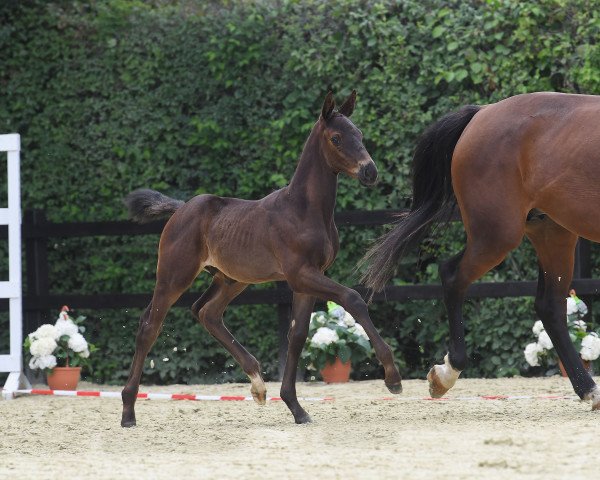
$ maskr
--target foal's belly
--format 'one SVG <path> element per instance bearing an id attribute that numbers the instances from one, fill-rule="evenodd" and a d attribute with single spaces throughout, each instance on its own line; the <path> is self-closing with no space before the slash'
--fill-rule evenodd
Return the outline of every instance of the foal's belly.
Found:
<path id="1" fill-rule="evenodd" d="M 221 250 L 216 256 L 209 255 L 205 264 L 216 268 L 228 277 L 242 283 L 253 284 L 275 281 L 284 280 L 285 278 L 279 266 L 272 259 L 263 257 L 255 252 L 234 252 L 226 253 Z"/>
<path id="2" fill-rule="evenodd" d="M 270 244 L 266 229 L 260 227 L 260 222 L 251 228 L 248 221 L 240 219 L 240 222 L 216 222 L 212 225 L 206 237 L 207 257 L 203 263 L 215 267 L 229 277 L 240 282 L 252 284 L 285 279 L 279 262 L 270 248 Z"/>

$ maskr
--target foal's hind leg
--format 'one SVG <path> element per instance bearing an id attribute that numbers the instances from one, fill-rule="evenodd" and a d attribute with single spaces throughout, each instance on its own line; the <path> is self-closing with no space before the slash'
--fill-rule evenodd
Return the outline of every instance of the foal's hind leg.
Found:
<path id="1" fill-rule="evenodd" d="M 287 356 L 280 393 L 281 397 L 292 413 L 297 424 L 309 423 L 311 420 L 308 414 L 299 403 L 296 394 L 296 375 L 299 358 L 305 343 L 308 333 L 310 321 L 310 316 L 315 303 L 314 297 L 297 293 L 294 293 L 293 301 L 292 314 L 288 335 L 288 347 Z"/>
<path id="2" fill-rule="evenodd" d="M 136 347 L 128 380 L 122 392 L 123 408 L 121 426 L 130 427 L 136 425 L 135 410 L 135 404 L 144 363 L 147 355 L 159 335 L 165 316 L 172 305 L 190 285 L 198 272 L 191 269 L 186 276 L 184 270 L 180 269 L 176 282 L 164 281 L 159 275 L 151 303 L 141 316 L 136 340 Z"/>
<path id="3" fill-rule="evenodd" d="M 266 404 L 266 388 L 260 370 L 259 362 L 239 343 L 224 325 L 222 316 L 227 305 L 246 288 L 247 284 L 237 282 L 226 277 L 218 272 L 213 279 L 212 284 L 202 297 L 192 306 L 192 311 L 198 318 L 200 322 L 214 338 L 218 340 L 232 355 L 251 380 L 251 392 L 255 401 L 261 405 Z"/>
<path id="4" fill-rule="evenodd" d="M 147 355 L 159 334 L 165 317 L 170 307 L 174 304 L 184 291 L 188 289 L 201 270 L 201 246 L 189 239 L 189 232 L 180 228 L 178 223 L 170 221 L 161 235 L 156 278 L 156 284 L 151 303 L 141 316 L 136 341 L 136 347 L 128 380 L 122 392 L 123 409 L 121 425 L 125 427 L 135 426 L 136 422 L 134 407 L 144 363 Z"/>
<path id="5" fill-rule="evenodd" d="M 526 234 L 534 246 L 538 255 L 539 263 L 539 269 L 538 288 L 535 303 L 536 311 L 542 321 L 563 364 L 576 393 L 583 399 L 588 399 L 592 401 L 592 410 L 600 409 L 600 390 L 582 364 L 580 355 L 574 347 L 569 335 L 566 320 L 566 300 L 572 278 L 574 262 L 574 253 L 577 240 L 577 236 L 558 225 L 548 217 L 541 220 L 534 220 L 527 225 Z"/>
<path id="6" fill-rule="evenodd" d="M 392 350 L 381 337 L 370 319 L 367 305 L 358 292 L 335 282 L 327 277 L 319 270 L 313 267 L 301 267 L 299 271 L 286 273 L 286 279 L 294 293 L 300 293 L 316 297 L 326 301 L 331 300 L 339 304 L 352 315 L 355 319 L 364 329 L 375 351 L 376 356 L 383 366 L 385 373 L 385 384 L 391 393 L 398 394 L 402 392 L 401 377 L 395 365 Z"/>
<path id="7" fill-rule="evenodd" d="M 443 396 L 455 383 L 460 373 L 466 366 L 467 360 L 462 307 L 468 286 L 498 264 L 505 258 L 506 254 L 520 243 L 523 235 L 523 227 L 516 216 L 514 221 L 502 222 L 500 218 L 485 215 L 475 221 L 471 221 L 469 232 L 476 232 L 468 236 L 466 248 L 459 254 L 440 266 L 440 272 L 443 288 L 445 305 L 447 310 L 450 334 L 449 353 L 445 356 L 443 365 L 435 365 L 428 374 L 430 396 L 436 398 Z"/>

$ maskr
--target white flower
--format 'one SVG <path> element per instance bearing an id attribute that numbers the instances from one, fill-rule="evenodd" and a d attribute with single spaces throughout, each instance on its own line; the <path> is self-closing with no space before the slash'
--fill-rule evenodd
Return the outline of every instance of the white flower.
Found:
<path id="1" fill-rule="evenodd" d="M 356 323 L 354 318 L 347 312 L 345 312 L 345 314 L 343 318 L 343 323 L 346 325 L 344 326 L 350 327 L 354 326 Z"/>
<path id="2" fill-rule="evenodd" d="M 593 332 L 584 337 L 582 341 L 580 354 L 582 359 L 590 361 L 595 360 L 600 356 L 600 339 L 597 334 Z"/>
<path id="3" fill-rule="evenodd" d="M 33 356 L 32 356 L 29 362 L 29 368 L 32 369 L 36 369 L 38 368 L 37 364 L 37 360 L 41 357 Z"/>
<path id="4" fill-rule="evenodd" d="M 338 305 L 329 311 L 329 315 L 333 318 L 338 319 L 340 319 L 344 318 L 345 312 L 344 308 Z"/>
<path id="5" fill-rule="evenodd" d="M 333 343 L 337 342 L 339 339 L 337 332 L 329 328 L 325 327 L 320 327 L 313 336 L 311 340 L 311 345 L 316 347 Z"/>
<path id="6" fill-rule="evenodd" d="M 43 369 L 50 369 L 54 368 L 57 364 L 57 360 L 55 356 L 53 355 L 48 355 L 40 357 L 39 356 L 38 362 L 37 362 L 40 368 Z"/>
<path id="7" fill-rule="evenodd" d="M 325 323 L 326 318 L 325 317 L 323 313 L 324 312 L 313 312 L 311 315 L 310 323 L 315 323 L 317 322 L 322 324 Z"/>
<path id="8" fill-rule="evenodd" d="M 544 327 L 542 322 L 541 320 L 537 320 L 534 324 L 532 329 L 533 333 L 537 336 L 543 331 L 544 331 Z"/>
<path id="9" fill-rule="evenodd" d="M 56 357 L 53 355 L 47 355 L 43 356 L 33 356 L 28 364 L 31 369 L 50 369 L 54 368 L 57 364 Z"/>
<path id="10" fill-rule="evenodd" d="M 576 301 L 577 309 L 581 316 L 585 316 L 588 312 L 588 310 L 587 306 L 581 299 L 577 299 Z"/>
<path id="11" fill-rule="evenodd" d="M 369 339 L 364 329 L 360 324 L 356 323 L 354 326 L 354 333 L 355 333 L 360 336 L 361 336 L 368 340 Z"/>
<path id="12" fill-rule="evenodd" d="M 29 339 L 34 340 L 44 338 L 52 338 L 52 339 L 56 338 L 56 330 L 54 325 L 48 324 L 44 324 L 39 327 L 34 333 L 29 334 Z"/>
<path id="13" fill-rule="evenodd" d="M 575 328 L 581 331 L 585 332 L 587 329 L 587 325 L 585 321 L 581 320 L 576 320 L 572 323 L 574 323 Z"/>
<path id="14" fill-rule="evenodd" d="M 66 320 L 59 318 L 55 324 L 56 334 L 55 338 L 58 340 L 63 335 L 71 336 L 80 332 L 77 326 L 73 321 L 68 318 Z"/>
<path id="15" fill-rule="evenodd" d="M 567 304 L 567 315 L 571 315 L 577 313 L 578 309 L 576 301 L 572 297 L 568 297 L 566 300 Z"/>
<path id="16" fill-rule="evenodd" d="M 544 351 L 543 347 L 542 347 L 537 343 L 531 343 L 526 346 L 524 351 L 524 355 L 527 362 L 532 366 L 539 366 L 539 359 L 538 355 Z"/>
<path id="17" fill-rule="evenodd" d="M 68 347 L 77 353 L 82 352 L 88 349 L 88 345 L 86 341 L 83 336 L 79 333 L 74 333 L 76 334 L 71 335 L 68 342 Z"/>
<path id="18" fill-rule="evenodd" d="M 52 354 L 57 346 L 56 341 L 51 337 L 43 337 L 35 340 L 31 343 L 30 347 L 30 351 L 31 355 L 40 357 Z"/>
<path id="19" fill-rule="evenodd" d="M 84 358 L 88 358 L 90 354 L 89 349 L 86 348 L 84 351 L 80 352 L 79 353 L 80 357 Z"/>
<path id="20" fill-rule="evenodd" d="M 547 350 L 553 348 L 553 345 L 551 340 L 547 332 L 545 330 L 541 332 L 540 333 L 538 339 L 538 343 L 543 349 Z"/>

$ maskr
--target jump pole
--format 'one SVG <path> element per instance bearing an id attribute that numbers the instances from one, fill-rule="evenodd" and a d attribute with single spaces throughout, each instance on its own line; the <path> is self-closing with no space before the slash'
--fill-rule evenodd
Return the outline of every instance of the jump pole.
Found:
<path id="1" fill-rule="evenodd" d="M 253 396 L 238 396 L 187 394 L 153 393 L 140 392 L 136 395 L 138 399 L 157 400 L 182 400 L 205 401 L 253 401 Z M 117 391 L 84 391 L 62 390 L 50 390 L 32 389 L 31 388 L 17 390 L 13 393 L 19 395 L 65 396 L 70 397 L 87 397 L 116 398 L 121 399 L 121 392 Z M 333 397 L 299 397 L 297 400 L 318 402 L 325 401 L 334 401 Z M 282 401 L 281 397 L 267 397 L 267 401 L 271 402 Z"/>
<path id="2" fill-rule="evenodd" d="M 534 400 L 557 401 L 561 400 L 576 401 L 582 401 L 575 395 L 556 394 L 552 395 L 491 395 L 465 396 L 434 398 L 430 397 L 404 397 L 400 396 L 375 398 L 370 400 L 383 401 L 390 401 L 398 403 L 431 402 L 436 403 L 486 401 L 505 401 Z M 181 400 L 204 401 L 253 401 L 253 396 L 213 395 L 139 392 L 136 398 L 148 400 Z M 35 389 L 28 388 L 15 391 L 15 395 L 80 397 L 113 398 L 121 399 L 121 391 L 87 391 Z M 311 402 L 327 402 L 334 401 L 335 397 L 299 397 L 297 400 Z M 281 397 L 267 397 L 267 401 L 272 402 L 282 401 Z M 367 400 L 367 396 L 360 399 Z"/>
<path id="3" fill-rule="evenodd" d="M 10 322 L 9 327 L 10 345 L 8 354 L 0 354 L 0 372 L 10 372 L 2 391 L 2 397 L 7 400 L 14 398 L 14 391 L 31 388 L 30 384 L 23 372 L 22 355 L 23 334 L 22 325 L 22 287 L 21 264 L 21 210 L 20 187 L 20 134 L 6 134 L 0 136 L 0 152 L 7 152 L 8 208 L 0 208 L 0 225 L 8 225 L 9 281 L 0 281 L 0 298 L 8 298 Z"/>

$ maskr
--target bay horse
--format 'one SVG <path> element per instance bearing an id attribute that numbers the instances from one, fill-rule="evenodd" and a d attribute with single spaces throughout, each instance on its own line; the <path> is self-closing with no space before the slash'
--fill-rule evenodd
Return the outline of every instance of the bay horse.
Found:
<path id="1" fill-rule="evenodd" d="M 227 305 L 250 284 L 286 280 L 293 292 L 292 316 L 288 333 L 289 345 L 280 394 L 298 424 L 310 422 L 310 417 L 297 400 L 295 381 L 299 357 L 307 337 L 311 313 L 316 299 L 331 300 L 343 306 L 364 328 L 385 371 L 385 384 L 392 393 L 401 393 L 401 377 L 394 363 L 391 349 L 379 335 L 369 316 L 367 305 L 356 291 L 341 285 L 326 277 L 324 273 L 332 264 L 339 249 L 339 239 L 334 219 L 338 174 L 345 173 L 367 186 L 375 183 L 378 175 L 377 168 L 363 144 L 361 131 L 349 120 L 355 106 L 357 91 L 353 91 L 337 112 L 332 92 L 327 93 L 320 115 L 305 144 L 298 165 L 289 185 L 255 201 L 201 194 L 184 203 L 149 189 L 135 190 L 124 200 L 133 219 L 142 222 L 170 216 L 160 237 L 155 288 L 151 302 L 141 316 L 130 374 L 122 393 L 123 408 L 121 426 L 128 427 L 136 425 L 134 408 L 145 358 L 156 340 L 168 310 L 204 269 L 213 275 L 212 284 L 192 306 L 192 312 L 199 321 L 232 355 L 250 379 L 252 396 L 258 404 L 266 404 L 266 390 L 259 363 L 234 337 L 224 325 L 222 316 Z"/>
<path id="2" fill-rule="evenodd" d="M 532 242 L 538 257 L 539 271 L 535 308 L 566 370 L 575 391 L 580 398 L 591 401 L 593 410 L 600 410 L 600 390 L 582 364 L 581 359 L 570 339 L 566 321 L 566 302 L 573 273 L 575 248 L 579 236 L 596 242 L 600 242 L 600 96 L 553 93 L 533 93 L 511 97 L 494 104 L 479 106 L 470 105 L 443 117 L 424 132 L 415 149 L 412 168 L 413 199 L 409 213 L 399 219 L 394 228 L 380 239 L 364 258 L 368 265 L 363 281 L 374 290 L 380 290 L 392 275 L 399 260 L 429 232 L 433 224 L 441 220 L 455 205 L 459 207 L 467 237 L 466 246 L 459 254 L 440 265 L 444 302 L 447 309 L 450 335 L 449 351 L 442 365 L 435 365 L 427 376 L 432 397 L 441 397 L 452 387 L 467 363 L 462 307 L 468 286 L 502 261 L 509 252 L 520 244 L 524 235 Z"/>

